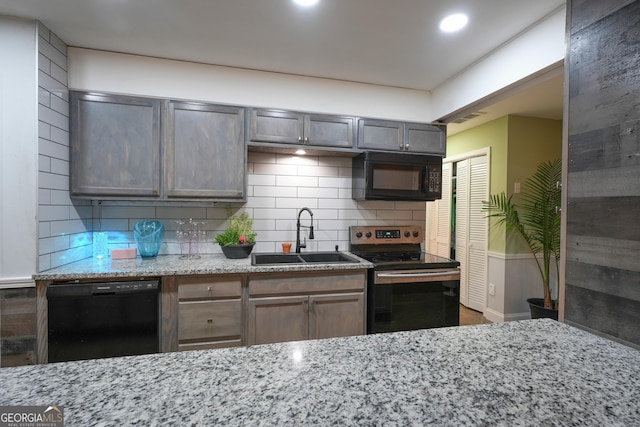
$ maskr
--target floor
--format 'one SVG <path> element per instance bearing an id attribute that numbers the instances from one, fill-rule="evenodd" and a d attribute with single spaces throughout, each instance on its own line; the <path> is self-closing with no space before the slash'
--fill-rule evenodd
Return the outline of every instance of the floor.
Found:
<path id="1" fill-rule="evenodd" d="M 476 311 L 468 308 L 460 304 L 460 325 L 468 325 L 483 324 L 492 323 L 482 315 L 482 313 Z"/>

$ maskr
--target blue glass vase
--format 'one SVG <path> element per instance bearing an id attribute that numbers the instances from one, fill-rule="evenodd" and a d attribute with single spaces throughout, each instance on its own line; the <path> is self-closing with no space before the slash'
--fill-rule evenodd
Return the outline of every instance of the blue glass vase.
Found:
<path id="1" fill-rule="evenodd" d="M 136 242 L 138 250 L 142 258 L 151 258 L 156 257 L 160 249 L 164 235 L 164 226 L 159 220 L 141 220 L 134 225 L 134 238 Z"/>

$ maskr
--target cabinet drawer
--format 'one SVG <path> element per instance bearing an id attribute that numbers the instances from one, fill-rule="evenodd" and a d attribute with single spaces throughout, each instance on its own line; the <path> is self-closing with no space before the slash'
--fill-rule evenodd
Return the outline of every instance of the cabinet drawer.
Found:
<path id="1" fill-rule="evenodd" d="M 241 335 L 241 327 L 242 317 L 240 300 L 235 301 L 223 300 L 221 301 L 205 301 L 183 302 L 179 302 L 178 337 L 179 341 L 210 338 L 237 337 Z"/>
<path id="2" fill-rule="evenodd" d="M 236 277 L 222 278 L 200 277 L 197 276 L 193 277 L 180 278 L 178 284 L 178 296 L 180 300 L 199 299 L 237 298 L 240 298 L 242 294 L 242 284 L 241 279 Z"/>
<path id="3" fill-rule="evenodd" d="M 238 347 L 242 345 L 240 339 L 234 339 L 232 340 L 210 341 L 208 342 L 182 343 L 178 345 L 178 350 L 181 351 L 199 350 Z"/>

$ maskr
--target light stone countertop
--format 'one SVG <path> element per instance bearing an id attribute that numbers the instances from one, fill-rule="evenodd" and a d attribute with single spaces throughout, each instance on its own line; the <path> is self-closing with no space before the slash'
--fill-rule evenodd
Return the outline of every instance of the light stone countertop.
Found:
<path id="1" fill-rule="evenodd" d="M 55 280 L 94 279 L 121 277 L 143 277 L 181 275 L 205 274 L 244 273 L 294 271 L 341 270 L 363 269 L 372 268 L 373 264 L 350 253 L 344 252 L 361 261 L 357 263 L 321 263 L 287 264 L 251 266 L 251 257 L 243 259 L 228 259 L 222 254 L 205 254 L 198 258 L 182 258 L 178 255 L 160 255 L 155 258 L 145 259 L 141 258 L 117 260 L 89 258 L 32 275 L 34 280 Z"/>
<path id="2" fill-rule="evenodd" d="M 65 426 L 106 425 L 126 425 L 323 426 L 327 425 L 414 426 L 496 426 L 640 426 L 640 351 L 548 319 L 495 324 L 458 327 L 213 350 L 191 351 L 39 365 L 0 369 L 0 405 L 60 405 L 64 407 Z"/>

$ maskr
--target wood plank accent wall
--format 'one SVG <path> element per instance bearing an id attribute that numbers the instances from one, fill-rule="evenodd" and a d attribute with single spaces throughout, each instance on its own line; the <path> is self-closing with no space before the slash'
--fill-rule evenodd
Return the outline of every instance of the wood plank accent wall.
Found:
<path id="1" fill-rule="evenodd" d="M 587 0 L 569 0 L 567 10 L 568 47 L 565 82 L 568 86 L 568 128 L 567 214 L 565 313 L 566 322 L 635 346 L 640 346 L 640 53 L 640 1 L 600 0 L 596 2 Z"/>

